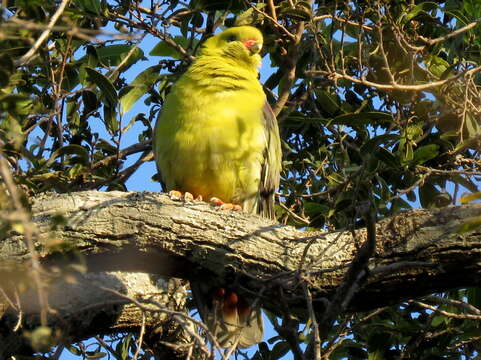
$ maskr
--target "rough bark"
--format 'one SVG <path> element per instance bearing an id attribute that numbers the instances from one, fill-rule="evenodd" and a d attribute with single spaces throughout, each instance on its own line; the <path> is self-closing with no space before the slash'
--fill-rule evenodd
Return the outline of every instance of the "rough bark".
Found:
<path id="1" fill-rule="evenodd" d="M 366 231 L 362 229 L 352 232 L 306 232 L 279 225 L 258 217 L 239 212 L 221 211 L 204 203 L 182 203 L 157 193 L 93 192 L 89 191 L 62 195 L 51 194 L 37 199 L 33 206 L 33 220 L 37 227 L 36 247 L 42 262 L 49 266 L 57 262 L 52 255 L 51 241 L 68 245 L 82 253 L 90 271 L 100 272 L 109 271 L 138 272 L 191 279 L 207 279 L 212 283 L 229 284 L 242 292 L 257 296 L 264 307 L 279 315 L 286 310 L 303 318 L 308 317 L 305 297 L 300 281 L 307 278 L 316 312 L 325 308 L 323 298 L 332 298 L 358 250 L 366 239 Z M 376 226 L 376 252 L 369 262 L 367 280 L 348 305 L 350 311 L 367 310 L 436 291 L 459 287 L 481 285 L 481 228 L 462 235 L 457 231 L 461 224 L 481 215 L 481 205 L 473 205 L 430 210 L 412 210 L 381 221 Z M 0 258 L 25 262 L 30 257 L 20 234 L 0 241 Z M 52 226 L 52 219 L 62 214 L 67 222 L 63 225 Z M 74 310 L 60 307 L 51 298 L 51 305 L 62 314 Z M 128 293 L 124 285 L 118 285 L 121 292 Z M 35 305 L 29 312 L 35 313 Z"/>
<path id="2" fill-rule="evenodd" d="M 44 290 L 48 293 L 50 311 L 48 325 L 56 335 L 51 339 L 54 344 L 59 343 L 69 344 L 95 335 L 119 332 L 130 332 L 139 333 L 143 315 L 145 316 L 145 326 L 153 342 L 161 341 L 178 343 L 187 340 L 180 323 L 172 318 L 171 311 L 185 312 L 187 294 L 184 282 L 174 278 L 165 278 L 144 273 L 115 271 L 111 272 L 76 274 L 66 274 L 49 279 Z M 28 355 L 32 353 L 30 331 L 40 325 L 38 314 L 40 309 L 37 295 L 34 289 L 30 289 L 20 294 L 15 308 L 7 307 L 0 321 L 0 360 L 9 356 L 23 354 Z M 147 299 L 150 304 L 145 307 L 154 310 L 144 312 L 127 298 L 139 300 Z M 169 358 L 175 359 L 178 353 L 164 346 L 159 352 L 163 352 Z M 11 278 L 2 278 L 1 284 L 8 294 L 8 285 L 13 283 Z M 22 313 L 22 324 L 17 331 L 12 331 L 18 323 L 19 308 Z M 18 278 L 13 278 L 15 284 Z M 119 293 L 125 296 L 120 298 Z M 9 297 L 16 300 L 14 296 Z"/>

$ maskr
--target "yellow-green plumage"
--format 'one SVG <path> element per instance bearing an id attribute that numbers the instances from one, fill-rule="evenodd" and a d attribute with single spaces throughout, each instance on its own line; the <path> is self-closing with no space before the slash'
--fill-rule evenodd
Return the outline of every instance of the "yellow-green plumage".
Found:
<path id="1" fill-rule="evenodd" d="M 245 211 L 274 219 L 274 192 L 278 185 L 281 159 L 281 153 L 278 126 L 258 79 L 258 67 L 261 61 L 259 53 L 263 39 L 259 30 L 249 26 L 243 26 L 229 29 L 207 40 L 198 57 L 173 87 L 167 97 L 156 125 L 154 140 L 154 152 L 160 176 L 166 190 L 175 190 L 191 193 L 195 196 L 201 195 L 205 200 L 215 196 L 223 201 L 241 205 Z M 232 346 L 247 347 L 262 340 L 262 325 L 261 310 L 257 304 L 253 310 L 250 301 L 238 296 L 235 291 L 221 288 L 216 290 L 218 295 L 212 295 L 212 285 L 204 281 L 190 284 L 201 315 L 222 346 Z"/>
<path id="2" fill-rule="evenodd" d="M 262 34 L 253 27 L 244 26 L 230 29 L 207 40 L 199 56 L 174 86 L 165 103 L 155 129 L 155 155 L 161 178 L 168 190 L 172 189 L 190 192 L 208 199 L 214 196 L 224 201 L 242 205 L 245 211 L 260 213 L 267 217 L 273 217 L 273 192 L 278 184 L 280 165 L 280 145 L 277 125 L 268 108 L 262 87 L 258 80 L 258 69 L 261 59 L 257 52 L 252 53 L 242 41 L 253 40 L 259 41 L 257 51 L 262 44 Z"/>

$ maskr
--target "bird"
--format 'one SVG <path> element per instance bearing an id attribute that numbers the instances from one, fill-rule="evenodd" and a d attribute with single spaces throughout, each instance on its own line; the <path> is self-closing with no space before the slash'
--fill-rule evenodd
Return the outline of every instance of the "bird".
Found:
<path id="1" fill-rule="evenodd" d="M 281 144 L 277 120 L 268 102 L 259 79 L 263 38 L 261 31 L 252 26 L 231 27 L 211 37 L 204 42 L 198 55 L 193 62 L 172 87 L 164 102 L 154 130 L 153 149 L 157 167 L 164 190 L 181 192 L 205 199 L 220 199 L 221 203 L 241 206 L 243 211 L 275 220 L 275 192 L 279 185 L 281 166 Z M 264 333 L 260 306 L 227 287 L 213 287 L 206 281 L 191 281 L 191 289 L 201 317 L 222 348 L 234 346 L 245 348 L 260 342 Z"/>

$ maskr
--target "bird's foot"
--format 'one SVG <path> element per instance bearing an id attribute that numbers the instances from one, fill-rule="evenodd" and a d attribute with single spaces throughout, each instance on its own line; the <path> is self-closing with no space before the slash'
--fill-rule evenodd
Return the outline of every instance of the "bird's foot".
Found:
<path id="1" fill-rule="evenodd" d="M 208 201 L 212 204 L 218 207 L 222 210 L 229 210 L 238 211 L 242 211 L 242 207 L 240 205 L 231 203 L 226 203 L 219 199 L 220 198 L 213 197 Z"/>
<path id="2" fill-rule="evenodd" d="M 198 196 L 194 198 L 193 194 L 189 192 L 185 192 L 183 193 L 179 191 L 175 190 L 171 190 L 170 192 L 169 190 L 168 196 L 173 200 L 181 201 L 179 200 L 181 200 L 185 202 L 201 201 L 203 200 L 201 195 L 198 195 Z"/>

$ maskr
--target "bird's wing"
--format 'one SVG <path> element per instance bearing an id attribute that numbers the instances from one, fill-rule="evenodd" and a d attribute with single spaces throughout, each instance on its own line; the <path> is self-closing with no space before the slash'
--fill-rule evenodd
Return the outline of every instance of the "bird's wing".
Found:
<path id="1" fill-rule="evenodd" d="M 261 216 L 272 219 L 275 219 L 274 203 L 275 199 L 275 191 L 279 185 L 281 165 L 281 147 L 279 131 L 276 117 L 270 106 L 266 99 L 266 101 L 263 107 L 263 115 L 266 140 L 266 145 L 261 172 L 261 183 L 260 181 L 258 212 Z"/>

